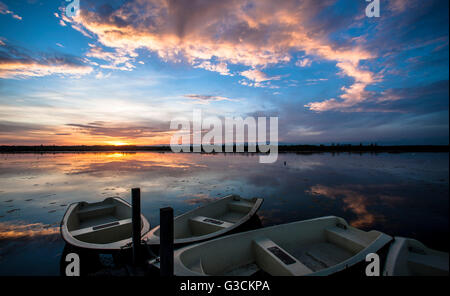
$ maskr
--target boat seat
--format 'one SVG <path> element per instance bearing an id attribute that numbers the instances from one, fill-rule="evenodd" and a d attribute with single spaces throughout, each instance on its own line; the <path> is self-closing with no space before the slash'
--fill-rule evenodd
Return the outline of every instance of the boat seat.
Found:
<path id="1" fill-rule="evenodd" d="M 199 236 L 199 235 L 203 235 L 215 232 L 233 226 L 233 223 L 228 222 L 216 219 L 203 216 L 196 216 L 191 218 L 190 219 L 190 226 L 192 234 Z"/>
<path id="2" fill-rule="evenodd" d="M 356 233 L 356 231 L 352 229 L 340 226 L 330 227 L 325 229 L 325 234 L 329 242 L 333 243 L 345 249 L 355 253 L 359 252 L 371 243 L 371 240 L 361 236 Z"/>
<path id="3" fill-rule="evenodd" d="M 233 201 L 228 203 L 228 208 L 232 211 L 240 212 L 243 213 L 247 213 L 253 208 L 254 204 L 250 202 L 244 200 L 241 200 L 237 201 Z"/>
<path id="4" fill-rule="evenodd" d="M 236 223 L 240 221 L 245 215 L 245 214 L 239 212 L 233 211 L 227 211 L 221 215 L 217 216 L 217 219 L 231 223 Z"/>
<path id="5" fill-rule="evenodd" d="M 106 215 L 113 213 L 115 211 L 116 205 L 114 204 L 107 204 L 101 203 L 97 205 L 91 205 L 84 207 L 81 208 L 77 210 L 77 213 L 80 220 L 88 219 L 92 217 Z"/>
<path id="6" fill-rule="evenodd" d="M 253 244 L 255 255 L 257 265 L 263 270 L 268 273 L 272 275 L 298 276 L 312 273 L 313 271 L 282 248 L 270 239 L 266 238 L 257 238 L 259 239 L 253 240 Z"/>
<path id="7" fill-rule="evenodd" d="M 75 230 L 70 232 L 74 237 L 88 234 L 92 233 L 99 232 L 106 229 L 122 227 L 128 224 L 132 224 L 132 220 L 130 217 L 129 219 L 125 219 L 107 223 L 84 228 Z"/>
<path id="8" fill-rule="evenodd" d="M 296 257 L 311 269 L 317 271 L 327 268 L 331 267 L 352 257 L 353 253 L 335 244 L 327 242 L 321 242 L 319 243 L 315 243 L 310 245 L 303 250 L 299 257 Z"/>

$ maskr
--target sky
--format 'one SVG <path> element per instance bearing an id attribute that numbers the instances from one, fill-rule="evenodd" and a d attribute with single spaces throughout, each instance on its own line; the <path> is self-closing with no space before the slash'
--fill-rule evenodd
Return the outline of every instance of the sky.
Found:
<path id="1" fill-rule="evenodd" d="M 61 145 L 126 144 L 145 145 L 168 144 L 175 130 L 170 130 L 170 120 L 178 118 L 191 119 L 193 109 L 201 109 L 203 117 L 216 116 L 221 117 L 278 116 L 279 143 L 314 144 L 346 143 L 411 144 L 449 144 L 449 38 L 448 0 L 380 0 L 380 17 L 366 17 L 365 10 L 369 2 L 362 0 L 155 0 L 109 1 L 79 0 L 80 6 L 75 16 L 65 10 L 75 1 L 49 0 L 0 1 L 0 145 Z"/>

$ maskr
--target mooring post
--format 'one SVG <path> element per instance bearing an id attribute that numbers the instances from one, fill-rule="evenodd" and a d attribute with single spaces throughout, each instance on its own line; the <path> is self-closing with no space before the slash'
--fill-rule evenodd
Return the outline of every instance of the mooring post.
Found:
<path id="1" fill-rule="evenodd" d="M 160 208 L 160 276 L 173 276 L 174 260 L 174 234 L 173 213 L 173 209 L 170 207 Z"/>
<path id="2" fill-rule="evenodd" d="M 132 188 L 131 192 L 132 198 L 132 244 L 133 265 L 137 265 L 139 258 L 139 251 L 141 240 L 141 221 L 140 192 L 140 188 Z"/>

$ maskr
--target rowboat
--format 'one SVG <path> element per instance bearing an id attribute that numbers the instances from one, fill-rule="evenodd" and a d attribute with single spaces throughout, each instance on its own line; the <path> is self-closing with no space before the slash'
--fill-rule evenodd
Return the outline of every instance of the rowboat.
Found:
<path id="1" fill-rule="evenodd" d="M 214 238 L 229 233 L 245 223 L 253 217 L 261 206 L 263 199 L 259 198 L 246 199 L 236 195 L 230 195 L 188 212 L 174 218 L 174 245 L 180 245 L 194 243 Z M 147 244 L 151 246 L 158 246 L 160 243 L 160 227 L 158 226 L 149 232 L 146 238 Z"/>
<path id="2" fill-rule="evenodd" d="M 444 252 L 434 250 L 426 247 L 425 245 L 418 241 L 413 239 L 400 237 L 395 237 L 394 240 L 389 249 L 384 270 L 383 275 L 388 276 L 449 276 L 449 254 Z"/>
<path id="3" fill-rule="evenodd" d="M 331 216 L 279 225 L 231 235 L 189 246 L 177 250 L 174 254 L 174 274 L 180 276 L 203 276 L 207 275 L 240 276 L 251 275 L 262 272 L 277 276 L 330 275 L 345 270 L 358 263 L 365 261 L 367 254 L 377 252 L 391 241 L 392 237 L 375 230 L 366 232 L 350 226 L 343 218 Z"/>
<path id="4" fill-rule="evenodd" d="M 132 212 L 131 205 L 119 197 L 109 197 L 100 202 L 91 203 L 83 202 L 74 203 L 69 206 L 65 214 L 61 223 L 60 229 L 63 239 L 69 244 L 73 246 L 86 249 L 101 250 L 119 250 L 131 246 L 132 238 Z M 149 223 L 145 217 L 141 214 L 141 236 L 149 231 L 150 227 Z"/>

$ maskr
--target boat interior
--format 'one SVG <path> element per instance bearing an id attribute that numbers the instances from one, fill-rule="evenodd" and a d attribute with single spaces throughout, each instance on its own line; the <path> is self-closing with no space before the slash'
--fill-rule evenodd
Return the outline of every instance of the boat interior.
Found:
<path id="1" fill-rule="evenodd" d="M 241 236 L 233 236 L 204 243 L 201 248 L 191 248 L 181 253 L 180 259 L 184 266 L 194 272 L 209 275 L 251 275 L 259 271 L 263 271 L 272 275 L 308 275 L 332 267 L 349 259 L 371 244 L 381 234 L 375 231 L 365 232 L 339 222 L 321 221 L 315 225 L 307 222 L 302 224 L 296 223 L 287 224 L 283 229 L 272 229 L 265 231 L 249 232 Z"/>
<path id="2" fill-rule="evenodd" d="M 71 235 L 78 240 L 90 243 L 105 244 L 110 243 L 129 238 L 132 231 L 132 212 L 130 207 L 123 203 L 113 198 L 109 198 L 104 201 L 95 203 L 81 203 L 77 205 L 72 214 L 68 217 L 67 224 L 67 228 Z"/>
<path id="3" fill-rule="evenodd" d="M 232 196 L 185 214 L 175 218 L 174 223 L 174 238 L 179 239 L 202 236 L 232 227 L 248 214 L 252 210 L 255 205 L 256 199 L 252 200 L 243 199 L 237 196 Z M 154 232 L 154 234 L 159 237 L 159 229 Z"/>

